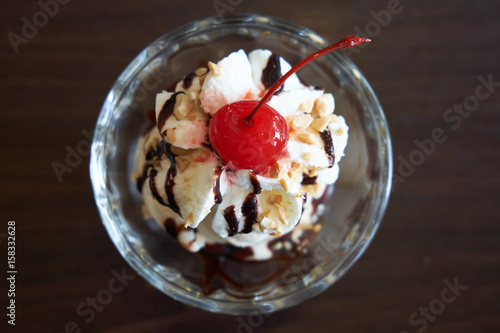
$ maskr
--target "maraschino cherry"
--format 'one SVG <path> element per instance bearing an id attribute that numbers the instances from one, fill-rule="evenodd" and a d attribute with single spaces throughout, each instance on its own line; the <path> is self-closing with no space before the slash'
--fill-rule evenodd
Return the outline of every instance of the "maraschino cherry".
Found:
<path id="1" fill-rule="evenodd" d="M 370 39 L 348 36 L 339 42 L 329 46 L 307 57 L 294 66 L 271 87 L 260 101 L 256 100 L 242 100 L 224 106 L 215 113 L 209 124 L 209 139 L 212 146 L 220 157 L 230 168 L 241 169 L 250 169 L 258 173 L 265 171 L 286 153 L 288 138 L 288 126 L 286 120 L 274 109 L 266 104 L 277 89 L 283 85 L 285 80 L 308 63 L 321 56 L 330 52 L 344 48 L 351 47 L 370 41 Z"/>

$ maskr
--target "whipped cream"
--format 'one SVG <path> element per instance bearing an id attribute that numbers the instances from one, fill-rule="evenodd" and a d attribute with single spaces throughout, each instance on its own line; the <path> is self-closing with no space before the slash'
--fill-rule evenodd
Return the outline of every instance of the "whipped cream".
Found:
<path id="1" fill-rule="evenodd" d="M 177 238 L 180 244 L 194 253 L 207 245 L 220 244 L 253 249 L 249 260 L 268 260 L 272 254 L 268 243 L 301 227 L 308 228 L 317 221 L 318 213 L 312 207 L 311 201 L 322 197 L 328 186 L 337 180 L 339 172 L 338 164 L 344 153 L 348 136 L 348 128 L 343 117 L 332 114 L 335 106 L 333 95 L 303 84 L 296 74 L 292 75 L 268 103 L 286 119 L 289 129 L 289 140 L 286 154 L 264 173 L 256 174 L 250 170 L 230 170 L 211 148 L 207 133 L 211 116 L 225 105 L 244 99 L 259 99 L 277 79 L 292 67 L 285 60 L 268 50 L 255 50 L 247 55 L 242 49 L 230 54 L 216 64 L 209 61 L 208 69 L 202 68 L 187 76 L 177 84 L 174 92 L 162 91 L 156 98 L 156 126 L 140 138 L 136 154 L 133 178 L 142 192 L 145 209 L 156 222 Z"/>

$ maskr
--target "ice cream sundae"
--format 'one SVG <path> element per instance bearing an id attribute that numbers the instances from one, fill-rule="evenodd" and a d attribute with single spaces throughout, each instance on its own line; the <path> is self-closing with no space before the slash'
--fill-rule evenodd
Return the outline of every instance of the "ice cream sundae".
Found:
<path id="1" fill-rule="evenodd" d="M 300 245 L 306 232 L 317 232 L 322 228 L 318 220 L 325 202 L 332 192 L 332 187 L 339 175 L 339 166 L 348 138 L 348 127 L 343 117 L 334 114 L 335 102 L 331 93 L 302 82 L 287 61 L 269 50 L 256 49 L 247 54 L 242 50 L 236 51 L 217 62 L 209 62 L 206 68 L 200 68 L 184 77 L 172 91 L 163 91 L 156 96 L 155 123 L 140 139 L 136 153 L 133 178 L 143 198 L 144 216 L 152 218 L 186 249 L 192 252 L 230 254 L 242 261 L 260 261 L 272 258 L 276 251 Z M 352 46 L 365 40 L 359 38 L 341 47 Z"/>

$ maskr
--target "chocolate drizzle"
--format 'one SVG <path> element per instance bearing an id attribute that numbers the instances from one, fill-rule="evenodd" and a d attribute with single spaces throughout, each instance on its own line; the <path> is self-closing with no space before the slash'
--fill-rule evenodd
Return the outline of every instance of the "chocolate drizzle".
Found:
<path id="1" fill-rule="evenodd" d="M 251 172 L 249 174 L 250 178 L 251 186 L 252 184 L 253 193 L 258 194 L 260 194 L 262 191 L 261 185 L 260 184 L 255 173 Z"/>
<path id="2" fill-rule="evenodd" d="M 187 75 L 186 75 L 184 79 L 183 80 L 183 88 L 185 89 L 189 89 L 191 87 L 193 80 L 196 76 L 196 74 L 195 73 L 191 73 Z"/>
<path id="3" fill-rule="evenodd" d="M 317 260 L 312 260 L 317 252 L 309 251 L 310 247 L 317 235 L 317 231 L 311 229 L 306 231 L 297 239 L 291 239 L 291 232 L 274 239 L 267 244 L 268 249 L 274 254 L 271 259 L 263 261 L 252 261 L 253 252 L 251 247 L 237 247 L 227 244 L 208 244 L 197 253 L 203 264 L 203 279 L 193 281 L 201 287 L 205 295 L 209 295 L 217 290 L 223 290 L 237 298 L 254 297 L 254 292 L 267 287 L 286 286 L 307 276 L 316 266 Z M 312 199 L 314 214 L 320 204 L 324 204 L 333 193 L 333 185 L 328 185 L 321 199 Z"/>
<path id="4" fill-rule="evenodd" d="M 159 154 L 158 147 L 157 145 L 156 150 L 153 148 L 148 151 L 145 155 L 145 160 L 149 162 L 155 158 L 159 158 Z"/>
<path id="5" fill-rule="evenodd" d="M 220 180 L 221 174 L 224 168 L 222 165 L 218 164 L 214 172 L 215 179 L 214 182 L 213 188 L 214 196 L 214 200 L 215 204 L 219 204 L 222 203 L 223 199 L 222 195 L 220 191 Z"/>
<path id="6" fill-rule="evenodd" d="M 234 205 L 231 205 L 224 210 L 224 217 L 228 225 L 229 231 L 228 229 L 228 234 L 229 236 L 233 236 L 237 234 L 238 232 L 238 228 L 239 222 L 237 218 Z"/>
<path id="7" fill-rule="evenodd" d="M 149 177 L 149 184 L 152 196 L 161 204 L 165 206 L 168 206 L 168 204 L 163 201 L 163 199 L 159 193 L 157 188 L 156 185 L 156 177 L 158 173 L 156 169 L 153 168 L 150 172 Z"/>
<path id="8" fill-rule="evenodd" d="M 272 53 L 268 60 L 265 68 L 263 69 L 261 77 L 261 81 L 264 86 L 266 90 L 272 87 L 281 77 L 281 73 L 280 56 L 275 53 Z M 276 95 L 283 90 L 283 84 L 274 94 Z"/>
<path id="9" fill-rule="evenodd" d="M 175 154 L 171 150 L 169 144 L 164 141 L 161 141 L 158 147 L 158 152 L 159 150 L 160 156 L 165 153 L 170 162 L 170 166 L 167 172 L 167 176 L 166 177 L 164 187 L 165 185 L 165 191 L 167 195 L 168 202 L 168 206 L 176 213 L 180 214 L 179 208 L 175 200 L 175 196 L 173 192 L 173 188 L 175 184 L 175 179 L 174 179 L 177 174 L 177 170 L 175 162 Z"/>
<path id="10" fill-rule="evenodd" d="M 245 215 L 245 222 L 243 230 L 240 232 L 245 233 L 250 233 L 253 226 L 256 222 L 258 214 L 258 204 L 257 197 L 255 193 L 249 193 L 245 199 L 243 203 L 241 211 L 244 217 Z"/>
<path id="11" fill-rule="evenodd" d="M 311 177 L 309 175 L 305 174 L 303 174 L 303 179 L 301 184 L 304 185 L 312 185 L 316 184 L 317 178 L 317 176 Z"/>
<path id="12" fill-rule="evenodd" d="M 334 148 L 331 133 L 328 129 L 327 129 L 320 133 L 320 135 L 324 143 L 324 149 L 329 161 L 329 168 L 333 167 L 335 161 Z"/>
<path id="13" fill-rule="evenodd" d="M 177 237 L 179 231 L 175 220 L 171 218 L 167 218 L 165 222 L 164 223 L 165 228 L 168 234 L 169 234 L 174 237 Z"/>
<path id="14" fill-rule="evenodd" d="M 168 119 L 173 113 L 177 95 L 182 94 L 184 94 L 184 92 L 176 92 L 165 102 L 158 116 L 157 125 L 157 127 L 161 134 L 163 135 L 166 133 L 162 133 L 161 130 Z"/>
<path id="15" fill-rule="evenodd" d="M 249 284 L 243 281 L 239 278 L 235 276 L 233 272 L 228 272 L 227 265 L 231 263 L 237 270 L 241 272 L 245 266 L 249 264 L 248 262 L 243 263 L 239 262 L 253 256 L 253 251 L 250 247 L 240 248 L 219 244 L 208 244 L 200 251 L 199 256 L 203 265 L 203 280 L 198 282 L 202 290 L 204 295 L 209 295 L 219 289 L 224 289 L 229 295 L 230 293 L 226 286 L 230 285 L 232 289 L 245 290 Z"/>
<path id="16" fill-rule="evenodd" d="M 153 166 L 149 164 L 144 167 L 143 173 L 136 181 L 137 189 L 142 193 L 143 184 L 148 176 L 148 172 L 150 168 L 153 168 Z"/>
<path id="17" fill-rule="evenodd" d="M 147 170 L 152 169 L 149 173 L 149 184 L 152 195 L 159 203 L 170 208 L 176 213 L 180 214 L 179 208 L 175 200 L 175 196 L 173 190 L 175 183 L 174 179 L 177 174 L 177 171 L 175 161 L 175 155 L 171 150 L 169 144 L 164 141 L 161 141 L 156 150 L 149 151 L 146 156 L 146 160 L 151 160 L 154 158 L 160 158 L 164 153 L 170 161 L 170 166 L 167 173 L 164 186 L 167 197 L 167 202 L 164 201 L 156 186 L 156 177 L 158 172 L 152 164 L 148 164 L 145 168 L 143 176 L 137 180 L 137 185 L 140 191 L 142 189 L 142 185 L 147 175 Z"/>
<path id="18" fill-rule="evenodd" d="M 146 113 L 146 117 L 149 122 L 153 124 L 153 123 L 157 122 L 155 120 L 155 109 L 151 109 L 153 108 L 149 109 L 148 109 Z M 148 129 L 149 131 L 149 128 Z"/>

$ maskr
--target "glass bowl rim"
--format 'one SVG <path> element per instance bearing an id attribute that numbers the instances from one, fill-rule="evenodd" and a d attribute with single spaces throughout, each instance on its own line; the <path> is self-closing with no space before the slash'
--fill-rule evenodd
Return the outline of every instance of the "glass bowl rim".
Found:
<path id="1" fill-rule="evenodd" d="M 345 274 L 364 252 L 372 240 L 380 224 L 387 206 L 392 184 L 392 146 L 387 122 L 381 106 L 372 88 L 354 63 L 343 53 L 335 52 L 336 60 L 353 72 L 359 73 L 356 77 L 376 112 L 370 115 L 384 128 L 383 135 L 377 129 L 380 139 L 377 143 L 384 146 L 385 152 L 380 159 L 382 170 L 388 170 L 379 176 L 379 190 L 376 196 L 381 199 L 372 213 L 373 217 L 360 234 L 348 252 L 337 265 L 324 276 L 306 287 L 273 299 L 256 300 L 241 302 L 213 299 L 190 292 L 165 279 L 162 275 L 147 264 L 130 244 L 127 237 L 117 225 L 111 213 L 112 209 L 106 186 L 105 157 L 99 154 L 101 146 L 106 147 L 108 132 L 95 130 L 91 146 L 90 169 L 90 176 L 97 206 L 103 223 L 110 237 L 121 255 L 131 266 L 137 272 L 158 289 L 178 301 L 212 312 L 231 314 L 240 314 L 252 312 L 258 307 L 261 313 L 274 312 L 297 304 L 322 292 Z M 163 35 L 150 44 L 133 59 L 120 75 L 112 87 L 101 109 L 95 129 L 109 128 L 114 103 L 120 100 L 125 92 L 131 78 L 135 77 L 145 65 L 174 40 L 187 34 L 230 24 L 265 24 L 278 29 L 284 29 L 307 39 L 319 49 L 330 44 L 327 40 L 307 28 L 279 18 L 257 14 L 246 13 L 221 16 L 214 16 L 190 22 Z"/>

